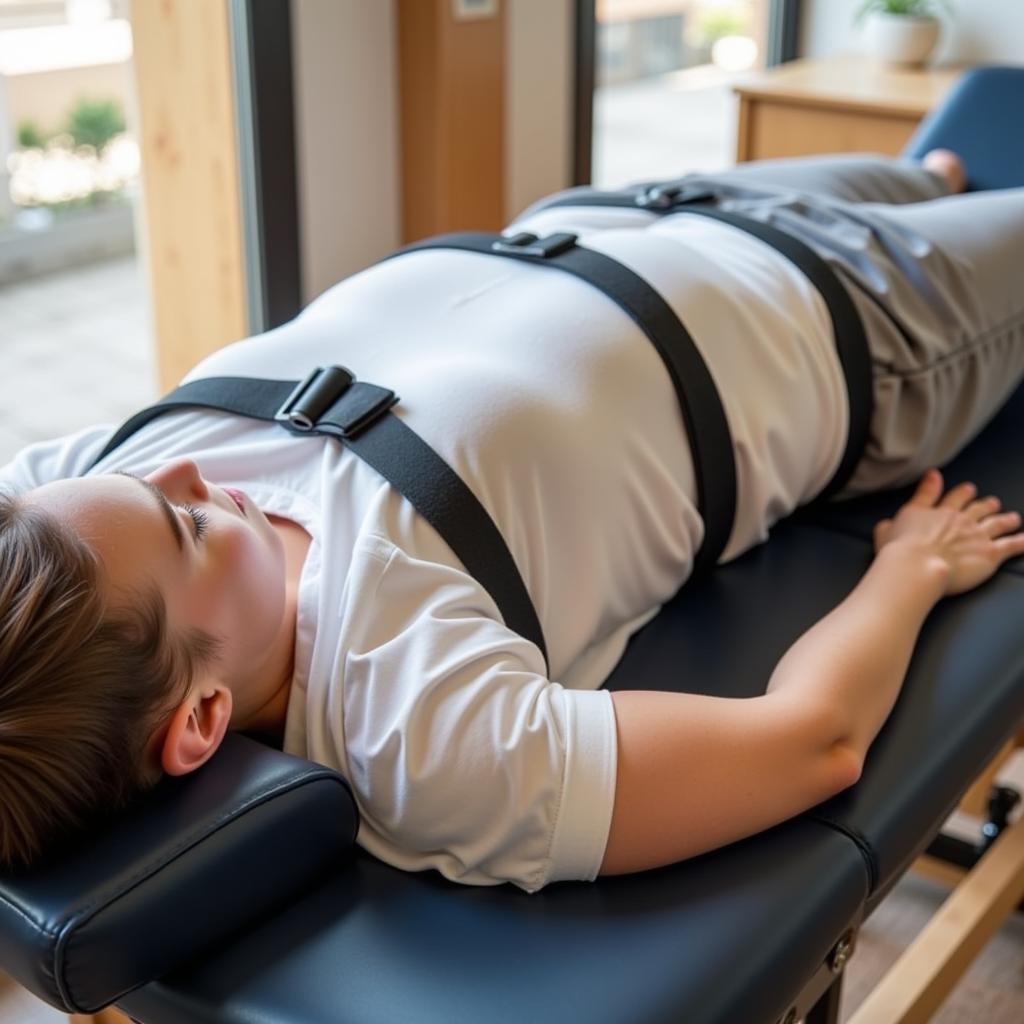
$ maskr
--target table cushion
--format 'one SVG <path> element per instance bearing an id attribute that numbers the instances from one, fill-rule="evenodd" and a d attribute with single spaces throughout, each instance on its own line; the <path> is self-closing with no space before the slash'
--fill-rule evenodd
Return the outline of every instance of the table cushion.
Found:
<path id="1" fill-rule="evenodd" d="M 947 486 L 966 481 L 974 482 L 982 495 L 993 493 L 1000 497 L 1005 509 L 1024 512 L 1024 466 L 1020 440 L 1024 435 L 1024 387 L 1021 387 L 972 442 L 942 469 Z M 834 501 L 824 506 L 802 510 L 794 519 L 803 522 L 812 522 L 870 541 L 875 523 L 881 519 L 892 516 L 914 491 L 915 484 L 902 488 L 885 491 L 851 500 Z M 1005 564 L 1002 570 L 1024 575 L 1024 559 L 1019 558 Z"/>
<path id="2" fill-rule="evenodd" d="M 269 749 L 243 737 L 230 734 L 213 760 L 192 776 L 166 779 L 134 809 L 29 870 L 0 877 L 0 965 L 20 983 L 53 1005 L 72 1011 L 91 1013 L 255 921 L 266 918 L 331 869 L 343 870 L 353 851 L 357 818 L 349 786 L 336 772 Z"/>
<path id="3" fill-rule="evenodd" d="M 815 822 L 795 821 L 714 854 L 656 871 L 587 883 L 560 883 L 531 896 L 511 887 L 473 888 L 449 883 L 433 872 L 408 875 L 361 855 L 355 865 L 229 947 L 127 997 L 120 1006 L 151 1024 L 203 1024 L 207 1022 L 278 1024 L 482 1024 L 552 1024 L 583 1020 L 591 1024 L 724 1024 L 769 1024 L 780 1017 L 860 908 L 867 893 L 863 860 L 846 838 Z"/>
<path id="4" fill-rule="evenodd" d="M 871 749 L 858 786 L 807 814 L 845 833 L 862 851 L 870 874 L 873 899 L 884 893 L 939 828 L 971 781 L 1024 718 L 1024 581 L 1017 573 L 1001 572 L 978 591 L 942 602 L 926 623 L 896 707 Z M 870 563 L 873 549 L 867 540 L 812 524 L 781 524 L 769 543 L 684 591 L 635 637 L 627 654 L 608 682 L 611 689 L 665 689 L 734 697 L 762 694 L 777 662 L 792 643 L 852 589 Z"/>

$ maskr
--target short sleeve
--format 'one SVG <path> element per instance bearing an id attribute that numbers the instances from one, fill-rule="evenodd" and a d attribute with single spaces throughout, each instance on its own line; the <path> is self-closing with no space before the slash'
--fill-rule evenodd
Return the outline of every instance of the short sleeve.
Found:
<path id="1" fill-rule="evenodd" d="M 451 566 L 422 561 L 392 546 L 388 559 L 378 562 L 372 592 L 364 579 L 357 607 L 347 610 L 342 710 L 346 769 L 363 813 L 360 844 L 388 863 L 407 870 L 435 868 L 451 880 L 482 885 L 510 882 L 531 893 L 554 880 L 593 880 L 601 865 L 610 827 L 616 775 L 616 739 L 614 713 L 609 692 L 570 690 L 548 679 L 539 649 L 504 625 L 490 597 L 471 576 Z"/>

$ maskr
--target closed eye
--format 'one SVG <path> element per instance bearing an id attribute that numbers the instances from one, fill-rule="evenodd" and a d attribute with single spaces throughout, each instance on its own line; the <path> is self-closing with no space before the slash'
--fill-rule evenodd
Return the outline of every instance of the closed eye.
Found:
<path id="1" fill-rule="evenodd" d="M 183 510 L 192 518 L 194 527 L 194 535 L 197 542 L 203 538 L 207 531 L 209 524 L 209 515 L 203 510 L 187 504 L 182 506 Z"/>

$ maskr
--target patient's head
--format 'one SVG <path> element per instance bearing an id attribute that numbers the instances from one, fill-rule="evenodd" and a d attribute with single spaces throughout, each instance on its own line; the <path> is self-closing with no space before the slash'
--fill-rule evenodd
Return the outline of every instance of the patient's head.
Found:
<path id="1" fill-rule="evenodd" d="M 244 720 L 266 700 L 270 673 L 280 670 L 281 638 L 286 634 L 283 553 L 274 528 L 249 501 L 205 482 L 191 462 L 180 460 L 143 479 L 120 474 L 56 481 L 17 497 L 0 496 L 0 862 L 17 863 L 31 859 L 51 839 L 88 821 L 95 813 L 118 808 L 158 779 L 162 770 L 178 775 L 198 767 L 213 754 L 229 726 L 244 727 Z"/>

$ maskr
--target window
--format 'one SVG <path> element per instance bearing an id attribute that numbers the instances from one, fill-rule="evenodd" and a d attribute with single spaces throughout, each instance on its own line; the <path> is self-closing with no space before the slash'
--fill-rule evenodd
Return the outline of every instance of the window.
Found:
<path id="1" fill-rule="evenodd" d="M 731 87 L 738 77 L 792 55 L 796 10 L 795 0 L 580 0 L 578 145 L 576 180 L 611 189 L 632 181 L 677 176 L 688 171 L 711 171 L 731 166 L 735 162 L 736 106 Z M 784 40 L 771 26 L 783 15 L 788 21 Z"/>

